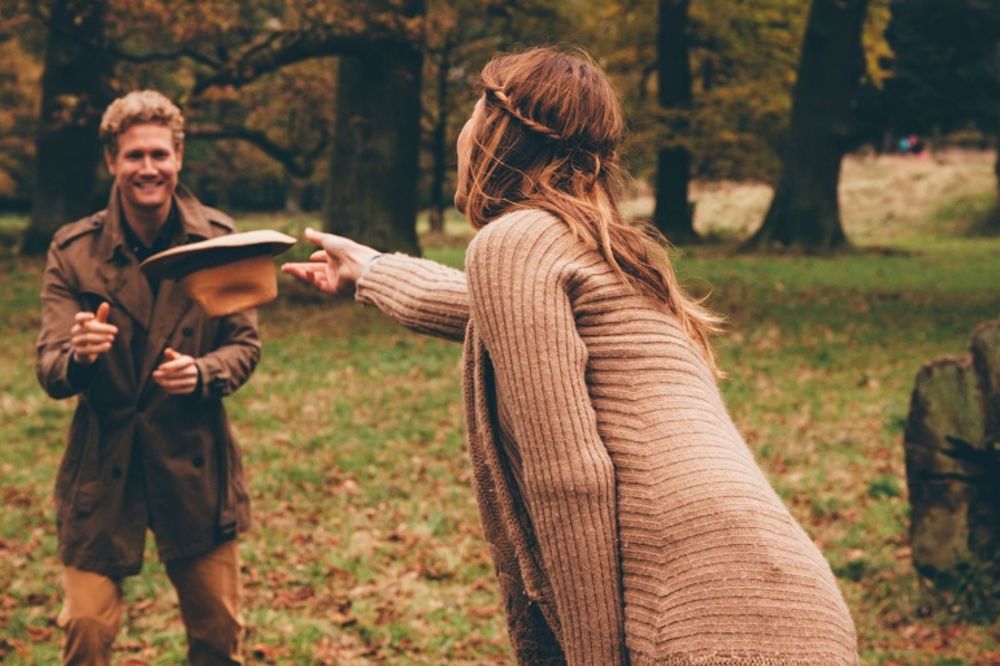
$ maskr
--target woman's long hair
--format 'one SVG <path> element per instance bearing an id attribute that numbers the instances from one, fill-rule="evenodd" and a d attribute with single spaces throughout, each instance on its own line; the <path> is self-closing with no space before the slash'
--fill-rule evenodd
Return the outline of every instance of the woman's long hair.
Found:
<path id="1" fill-rule="evenodd" d="M 685 292 L 678 283 L 667 254 L 663 238 L 648 224 L 641 227 L 625 222 L 619 208 L 625 187 L 617 153 L 626 129 L 617 95 L 605 74 L 584 54 L 543 47 L 494 58 L 483 69 L 484 102 L 478 124 L 472 128 L 472 144 L 465 176 L 465 213 L 476 229 L 516 208 L 536 208 L 548 211 L 568 224 L 576 235 L 598 250 L 626 283 L 657 298 L 673 314 L 702 351 L 711 370 L 718 372 L 708 337 L 721 328 L 721 319 Z"/>

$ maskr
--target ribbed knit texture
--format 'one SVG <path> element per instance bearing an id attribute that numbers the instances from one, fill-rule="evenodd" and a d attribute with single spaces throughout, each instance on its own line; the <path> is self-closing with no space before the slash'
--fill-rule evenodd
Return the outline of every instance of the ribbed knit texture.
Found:
<path id="1" fill-rule="evenodd" d="M 469 246 L 465 274 L 427 261 L 394 255 L 378 260 L 358 286 L 358 300 L 374 304 L 411 329 L 465 341 L 465 394 L 471 456 L 484 531 L 497 567 L 515 653 L 521 663 L 615 664 L 840 666 L 858 663 L 853 624 L 828 564 L 773 491 L 727 413 L 711 372 L 674 317 L 652 300 L 626 287 L 599 254 L 574 237 L 567 225 L 540 211 L 518 211 L 485 226 Z"/>

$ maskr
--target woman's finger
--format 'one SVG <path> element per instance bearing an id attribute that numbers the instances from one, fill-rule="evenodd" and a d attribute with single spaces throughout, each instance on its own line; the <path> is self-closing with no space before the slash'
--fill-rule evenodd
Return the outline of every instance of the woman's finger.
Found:
<path id="1" fill-rule="evenodd" d="M 305 231 L 305 235 L 307 240 L 317 246 L 322 247 L 323 243 L 324 234 L 315 230 L 311 228 L 307 227 Z"/>
<path id="2" fill-rule="evenodd" d="M 313 274 L 314 269 L 309 264 L 303 263 L 286 263 L 281 266 L 282 272 L 292 275 L 295 278 L 307 282 L 311 282 L 311 277 Z"/>

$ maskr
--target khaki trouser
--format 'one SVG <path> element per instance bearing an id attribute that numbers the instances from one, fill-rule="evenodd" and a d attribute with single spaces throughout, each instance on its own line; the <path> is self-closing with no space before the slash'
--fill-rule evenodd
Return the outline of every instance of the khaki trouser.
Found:
<path id="1" fill-rule="evenodd" d="M 195 666 L 242 664 L 241 651 L 243 621 L 239 611 L 240 584 L 238 555 L 236 541 L 229 541 L 204 556 L 173 561 L 166 564 L 167 573 L 179 596 L 181 616 L 187 632 L 189 663 Z M 124 609 L 120 582 L 95 573 L 68 566 L 64 569 L 64 604 L 57 623 L 66 630 L 67 637 L 63 652 L 63 664 L 89 666 L 111 665 L 111 646 L 121 626 Z"/>

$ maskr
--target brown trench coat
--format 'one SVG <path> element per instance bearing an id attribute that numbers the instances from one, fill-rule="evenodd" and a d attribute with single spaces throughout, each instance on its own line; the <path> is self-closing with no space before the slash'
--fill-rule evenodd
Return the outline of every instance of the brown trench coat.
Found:
<path id="1" fill-rule="evenodd" d="M 55 399 L 80 396 L 55 486 L 59 554 L 64 564 L 118 578 L 141 571 L 146 529 L 152 527 L 161 560 L 200 555 L 249 527 L 249 505 L 239 453 L 221 399 L 241 386 L 255 369 L 260 353 L 254 310 L 211 320 L 172 279 L 161 281 L 156 297 L 125 242 L 117 193 L 113 189 L 108 209 L 59 229 L 50 247 L 42 291 L 42 316 L 35 367 L 42 387 Z M 70 331 L 76 311 L 94 311 L 103 300 L 111 304 L 109 322 L 119 329 L 114 345 L 80 378 L 75 371 L 70 378 Z M 192 242 L 231 233 L 235 228 L 231 218 L 203 205 L 185 189 L 179 187 L 173 199 L 183 229 L 175 243 Z M 172 396 L 161 389 L 150 377 L 168 346 L 196 359 L 201 381 L 194 395 Z"/>

